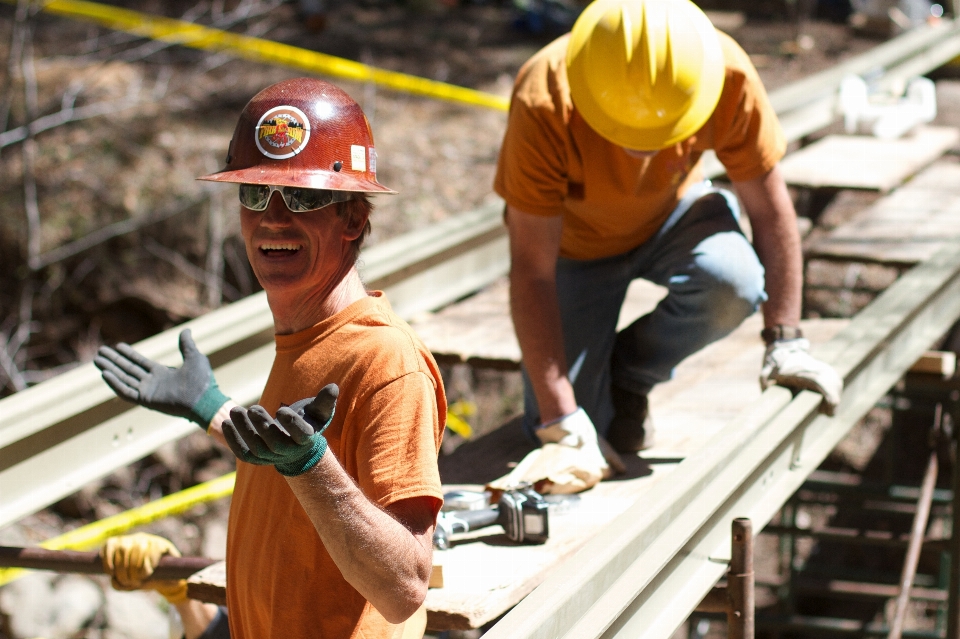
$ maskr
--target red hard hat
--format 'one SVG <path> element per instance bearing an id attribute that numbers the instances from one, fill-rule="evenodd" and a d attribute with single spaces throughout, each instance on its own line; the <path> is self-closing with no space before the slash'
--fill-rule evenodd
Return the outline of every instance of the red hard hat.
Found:
<path id="1" fill-rule="evenodd" d="M 333 84 L 317 79 L 299 78 L 281 82 L 266 88 L 252 98 L 242 112 L 229 147 L 225 169 L 197 179 L 220 182 L 262 184 L 372 193 L 396 193 L 376 181 L 376 154 L 373 137 L 369 124 L 360 107 L 350 96 Z"/>

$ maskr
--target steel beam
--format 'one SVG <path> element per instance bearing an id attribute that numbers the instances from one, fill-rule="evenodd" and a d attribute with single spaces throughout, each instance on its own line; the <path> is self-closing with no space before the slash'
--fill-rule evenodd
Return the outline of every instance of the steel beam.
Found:
<path id="1" fill-rule="evenodd" d="M 822 398 L 806 390 L 793 397 L 785 388 L 773 387 L 694 454 L 683 461 L 667 481 L 617 519 L 549 577 L 484 636 L 490 639 L 521 639 L 664 638 L 669 637 L 721 577 L 728 561 L 730 519 L 746 516 L 760 530 L 860 418 L 960 316 L 960 246 L 949 246 L 903 276 L 816 354 L 834 365 L 847 382 L 842 400 L 833 418 L 817 412 Z"/>

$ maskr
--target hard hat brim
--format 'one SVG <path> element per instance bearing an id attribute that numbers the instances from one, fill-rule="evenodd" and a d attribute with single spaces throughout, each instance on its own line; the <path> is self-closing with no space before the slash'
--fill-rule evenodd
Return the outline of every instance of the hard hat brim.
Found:
<path id="1" fill-rule="evenodd" d="M 397 192 L 383 185 L 365 178 L 351 175 L 349 171 L 337 172 L 322 170 L 311 171 L 300 168 L 285 170 L 279 167 L 268 167 L 261 165 L 237 170 L 226 170 L 196 178 L 196 180 L 227 183 L 265 184 L 306 188 L 356 192 L 396 194 Z"/>

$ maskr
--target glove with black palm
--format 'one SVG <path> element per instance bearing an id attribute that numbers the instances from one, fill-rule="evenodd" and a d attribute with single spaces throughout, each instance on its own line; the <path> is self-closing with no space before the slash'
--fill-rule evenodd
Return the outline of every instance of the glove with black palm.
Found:
<path id="1" fill-rule="evenodd" d="M 101 370 L 103 379 L 120 398 L 163 413 L 188 419 L 207 429 L 212 419 L 229 398 L 221 392 L 214 377 L 208 358 L 199 351 L 192 339 L 190 329 L 186 329 L 180 334 L 179 345 L 184 364 L 179 368 L 168 367 L 145 357 L 125 343 L 120 343 L 114 348 L 104 346 L 99 349 L 93 363 Z"/>
<path id="2" fill-rule="evenodd" d="M 337 384 L 329 384 L 320 390 L 316 397 L 303 399 L 288 407 L 281 407 L 277 412 L 276 419 L 272 418 L 262 406 L 254 405 L 248 409 L 238 406 L 231 409 L 230 418 L 222 423 L 223 435 L 229 447 L 241 461 L 258 465 L 274 465 L 283 476 L 295 476 L 305 473 L 319 462 L 327 450 L 327 440 L 322 434 L 332 420 L 339 391 Z"/>

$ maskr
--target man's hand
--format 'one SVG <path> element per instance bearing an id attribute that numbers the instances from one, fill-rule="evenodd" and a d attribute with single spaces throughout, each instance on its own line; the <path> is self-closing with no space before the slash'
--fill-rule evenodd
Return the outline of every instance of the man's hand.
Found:
<path id="1" fill-rule="evenodd" d="M 165 538 L 145 533 L 134 534 L 109 538 L 101 549 L 100 554 L 104 570 L 110 576 L 113 587 L 118 590 L 127 591 L 145 589 L 156 590 L 172 604 L 180 604 L 187 600 L 187 580 L 162 581 L 149 579 L 164 555 L 180 557 L 180 553 L 174 544 Z"/>
<path id="2" fill-rule="evenodd" d="M 339 391 L 337 384 L 330 384 L 321 389 L 316 398 L 303 399 L 288 407 L 282 407 L 278 410 L 276 419 L 272 418 L 262 406 L 255 405 L 248 409 L 238 406 L 230 409 L 230 419 L 223 422 L 222 427 L 225 440 L 238 459 L 255 465 L 274 465 L 281 474 L 292 477 L 302 474 L 317 464 L 326 452 L 327 442 L 322 433 L 332 420 Z"/>
<path id="3" fill-rule="evenodd" d="M 809 352 L 809 340 L 802 338 L 776 340 L 767 347 L 760 376 L 761 389 L 777 384 L 791 388 L 810 390 L 820 393 L 824 398 L 826 414 L 832 415 L 840 400 L 843 386 L 843 381 L 832 366 L 813 357 Z"/>
<path id="4" fill-rule="evenodd" d="M 618 453 L 604 440 L 597 435 L 595 427 L 589 417 L 583 409 L 578 407 L 576 411 L 560 419 L 539 428 L 535 431 L 542 444 L 554 443 L 582 450 L 586 461 L 599 469 L 602 476 L 606 478 L 611 475 L 611 469 L 617 473 L 624 473 L 626 469 Z"/>
<path id="5" fill-rule="evenodd" d="M 185 329 L 180 335 L 179 345 L 184 364 L 179 368 L 168 367 L 146 358 L 125 343 L 119 343 L 115 349 L 103 345 L 93 363 L 101 370 L 103 379 L 120 398 L 163 413 L 189 419 L 206 429 L 217 412 L 229 399 L 220 390 L 214 377 L 208 358 L 198 350 L 192 339 L 190 329 Z"/>

